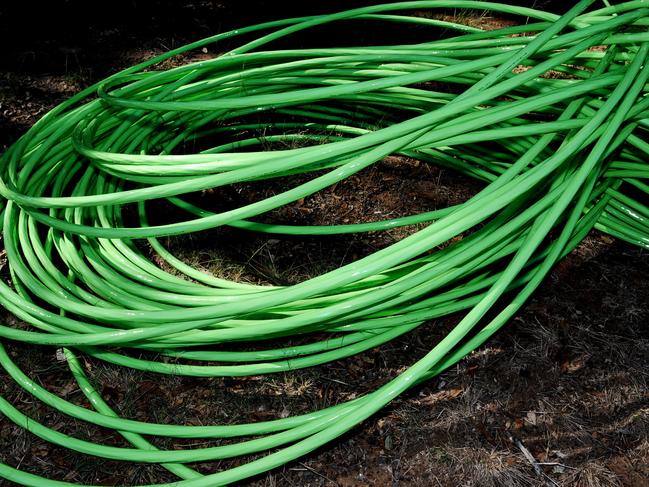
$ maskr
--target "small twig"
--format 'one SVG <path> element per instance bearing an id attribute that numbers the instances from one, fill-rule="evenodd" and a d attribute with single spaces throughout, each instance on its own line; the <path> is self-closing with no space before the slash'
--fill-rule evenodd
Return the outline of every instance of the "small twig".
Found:
<path id="1" fill-rule="evenodd" d="M 577 470 L 577 468 L 558 462 L 538 462 L 538 465 L 543 466 L 559 466 L 564 468 L 573 470 Z"/>
<path id="2" fill-rule="evenodd" d="M 321 378 L 332 382 L 347 386 L 349 386 L 351 385 L 347 383 L 340 380 L 322 376 Z"/>
<path id="3" fill-rule="evenodd" d="M 523 454 L 524 456 L 532 466 L 534 470 L 537 475 L 542 476 L 543 472 L 539 464 L 529 450 L 525 446 L 520 439 L 517 438 L 510 434 L 510 439 L 514 444 Z"/>
<path id="4" fill-rule="evenodd" d="M 533 467 L 534 471 L 537 475 L 545 480 L 546 485 L 553 486 L 557 486 L 558 484 L 544 473 L 541 467 L 541 464 L 538 463 L 532 454 L 525 446 L 520 439 L 511 434 L 510 435 L 510 441 L 521 451 L 523 455 Z"/>
<path id="5" fill-rule="evenodd" d="M 338 483 L 321 473 L 301 462 L 299 464 L 309 471 L 318 476 L 337 486 L 339 485 Z"/>

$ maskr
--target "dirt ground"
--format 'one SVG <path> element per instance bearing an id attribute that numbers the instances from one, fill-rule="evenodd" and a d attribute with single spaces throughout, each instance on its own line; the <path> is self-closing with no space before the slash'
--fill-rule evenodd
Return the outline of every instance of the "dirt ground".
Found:
<path id="1" fill-rule="evenodd" d="M 641 250 L 594 232 L 556 269 L 521 312 L 504 330 L 450 371 L 414 389 L 334 443 L 292 464 L 242 484 L 248 486 L 573 486 L 649 486 L 649 378 L 645 368 L 649 361 L 649 290 L 646 285 L 649 256 Z M 374 389 L 420 357 L 460 319 L 454 316 L 432 322 L 380 348 L 337 362 L 289 374 L 239 379 L 207 379 L 167 377 L 120 368 L 85 358 L 87 373 L 120 415 L 150 421 L 200 424 L 270 419 L 279 411 L 286 415 L 328 406 Z M 0 152 L 55 104 L 109 73 L 171 47 L 232 25 L 247 24 L 256 14 L 245 14 L 233 3 L 194 2 L 180 9 L 164 2 L 152 2 L 157 14 L 140 31 L 132 28 L 150 3 L 133 4 L 132 19 L 116 25 L 110 17 L 80 28 L 81 45 L 71 32 L 46 33 L 32 38 L 17 36 L 0 72 Z M 358 258 L 404 236 L 408 229 L 375 235 L 317 238 L 254 238 L 235 230 L 219 230 L 169 241 L 170 247 L 188 262 L 229 277 L 278 284 L 290 284 Z M 473 181 L 408 159 L 390 158 L 362 173 L 271 216 L 306 224 L 361 221 L 434 209 L 464 201 L 480 187 Z M 171 481 L 175 478 L 159 467 L 103 461 L 51 446 L 0 417 L 0 461 L 55 479 L 103 485 L 134 484 Z M 23 411 L 57 430 L 113 445 L 126 446 L 116 433 L 68 419 L 37 403 L 5 374 L 0 372 L 0 393 Z M 14 344 L 7 346 L 14 359 L 50 390 L 78 404 L 85 404 L 64 363 L 57 362 L 55 350 Z M 232 206 L 278 188 L 223 189 L 219 199 Z M 497 26 L 510 20 L 463 14 L 468 21 Z M 237 460 L 195 466 L 205 474 L 237 464 Z M 537 475 L 519 447 L 524 446 L 541 465 L 542 475 Z M 194 441 L 168 441 L 157 445 L 163 448 L 197 445 Z M 180 11 L 173 26 L 163 13 Z M 0 26 L 6 26 L 10 15 L 0 15 Z"/>

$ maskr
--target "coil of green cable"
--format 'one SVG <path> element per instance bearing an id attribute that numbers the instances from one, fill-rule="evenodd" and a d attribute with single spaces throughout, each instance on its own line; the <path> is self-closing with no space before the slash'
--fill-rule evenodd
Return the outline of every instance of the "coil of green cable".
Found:
<path id="1" fill-rule="evenodd" d="M 100 458 L 160 464 L 181 479 L 170 486 L 220 486 L 267 471 L 308 453 L 345 433 L 409 388 L 440 373 L 486 341 L 514 315 L 559 259 L 571 251 L 593 227 L 642 247 L 649 247 L 649 209 L 646 205 L 649 114 L 649 0 L 636 0 L 596 9 L 593 0 L 581 0 L 564 15 L 498 3 L 464 0 L 423 0 L 365 7 L 335 14 L 280 20 L 228 32 L 181 47 L 121 72 L 81 92 L 43 117 L 3 155 L 0 185 L 4 244 L 12 283 L 0 282 L 1 305 L 31 328 L 0 325 L 0 338 L 37 345 L 64 347 L 69 370 L 93 408 L 81 407 L 47 390 L 17 366 L 0 343 L 0 362 L 6 373 L 39 401 L 67 416 L 118 431 L 134 448 L 121 448 L 75 438 L 38 423 L 0 396 L 0 411 L 13 422 L 50 443 Z M 159 373 L 207 377 L 271 374 L 327 363 L 374 348 L 438 317 L 462 311 L 465 317 L 427 355 L 368 395 L 308 414 L 255 423 L 216 425 L 153 424 L 120 417 L 100 396 L 79 363 L 79 353 L 121 366 Z M 426 224 L 421 230 L 360 260 L 291 286 L 261 286 L 218 278 L 188 265 L 165 248 L 158 237 L 191 233 L 226 225 L 265 234 L 322 235 L 377 231 L 414 224 Z M 440 210 L 369 223 L 319 226 L 262 223 L 258 217 L 334 184 L 395 153 L 448 168 L 481 181 L 484 189 L 464 203 Z M 267 47 L 274 41 L 320 25 L 359 19 L 364 21 L 419 24 L 430 28 L 431 39 L 417 44 L 281 50 Z M 237 183 L 262 181 L 309 173 L 312 178 L 276 195 L 218 214 L 192 203 L 191 193 Z M 532 20 L 529 24 L 486 31 L 444 21 L 408 15 L 408 10 L 447 8 L 479 8 Z M 258 32 L 263 35 L 218 57 L 163 70 L 148 69 L 169 58 L 226 39 Z M 161 451 L 143 437 L 244 438 L 222 446 Z M 267 454 L 214 474 L 202 475 L 187 464 L 258 454 Z M 182 221 L 149 226 L 152 202 L 168 201 L 186 216 Z M 31 486 L 71 485 L 0 465 L 0 477 Z M 189 154 L 184 144 L 211 140 L 217 134 L 230 141 Z M 143 238 L 174 273 L 164 270 L 134 243 Z M 263 150 L 266 141 L 301 141 L 301 148 Z M 172 360 L 147 360 L 128 355 L 133 350 L 154 352 Z M 252 351 L 227 350 L 240 341 L 255 347 Z M 309 344 L 291 345 L 290 338 L 315 336 Z M 285 339 L 285 348 L 267 348 L 268 339 Z M 125 217 L 129 205 L 137 207 L 137 224 Z M 256 129 L 268 130 L 264 137 L 240 136 Z M 437 27 L 456 33 L 439 40 Z"/>

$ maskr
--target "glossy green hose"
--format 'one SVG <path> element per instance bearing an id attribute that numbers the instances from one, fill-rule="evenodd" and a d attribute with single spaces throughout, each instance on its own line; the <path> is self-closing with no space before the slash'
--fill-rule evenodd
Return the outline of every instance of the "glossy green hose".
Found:
<path id="1" fill-rule="evenodd" d="M 214 486 L 239 481 L 287 463 L 335 439 L 382 408 L 402 392 L 442 372 L 486 341 L 517 312 L 559 259 L 568 254 L 594 228 L 649 249 L 648 165 L 649 145 L 649 0 L 636 0 L 602 8 L 593 0 L 582 0 L 562 16 L 538 10 L 495 3 L 464 0 L 429 0 L 377 5 L 326 15 L 281 20 L 220 34 L 174 50 L 116 74 L 76 95 L 44 116 L 1 157 L 0 192 L 3 196 L 2 231 L 11 280 L 0 282 L 0 301 L 23 325 L 0 325 L 1 340 L 63 348 L 72 375 L 93 408 L 81 407 L 49 391 L 17 366 L 0 342 L 0 363 L 8 375 L 44 405 L 75 419 L 118 431 L 133 447 L 124 448 L 73 438 L 31 419 L 1 396 L 1 414 L 44 440 L 94 457 L 162 465 L 177 477 L 179 486 Z M 460 311 L 464 318 L 420 360 L 373 392 L 309 414 L 253 423 L 213 425 L 156 424 L 120 417 L 100 395 L 76 358 L 81 354 L 124 367 L 166 374 L 207 377 L 246 376 L 285 372 L 327 363 L 375 348 L 436 318 Z M 261 234 L 319 236 L 380 231 L 418 223 L 421 230 L 362 259 L 288 287 L 235 282 L 195 269 L 166 249 L 158 237 L 191 233 L 226 225 Z M 483 190 L 457 206 L 381 221 L 324 226 L 304 226 L 269 222 L 267 213 L 333 185 L 391 155 L 406 156 L 478 179 Z M 274 49 L 272 42 L 323 24 L 351 26 L 357 21 L 419 26 L 421 43 L 361 47 Z M 289 189 L 244 206 L 217 213 L 196 205 L 192 193 L 244 182 L 256 183 L 305 174 Z M 411 14 L 414 9 L 475 8 L 518 17 L 522 25 L 489 31 Z M 259 37 L 217 57 L 164 70 L 154 69 L 163 60 L 225 40 L 256 33 Z M 204 439 L 242 438 L 219 447 L 164 450 L 154 446 L 160 437 Z M 71 485 L 0 465 L 0 477 L 32 487 Z M 190 464 L 244 456 L 239 466 L 202 476 Z M 148 224 L 160 201 L 174 206 L 185 218 L 164 224 Z M 138 358 L 138 351 L 154 352 L 159 360 Z M 239 351 L 233 342 L 246 343 L 249 351 Z M 155 258 L 138 243 L 147 241 Z M 268 340 L 286 345 L 269 349 Z"/>

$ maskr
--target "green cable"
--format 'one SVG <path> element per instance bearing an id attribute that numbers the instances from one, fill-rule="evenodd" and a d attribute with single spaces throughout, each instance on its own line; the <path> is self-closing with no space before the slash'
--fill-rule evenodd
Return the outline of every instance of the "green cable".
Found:
<path id="1" fill-rule="evenodd" d="M 511 319 L 560 259 L 572 251 L 593 227 L 638 246 L 649 248 L 648 168 L 649 88 L 649 1 L 635 0 L 588 11 L 595 0 L 581 0 L 564 15 L 497 3 L 466 0 L 424 0 L 363 7 L 338 13 L 274 21 L 223 33 L 179 48 L 125 70 L 90 87 L 50 111 L 3 154 L 0 175 L 2 229 L 11 282 L 0 281 L 0 301 L 24 326 L 0 325 L 0 362 L 6 374 L 45 406 L 67 416 L 118 432 L 132 447 L 111 446 L 62 434 L 27 416 L 6 398 L 0 396 L 0 413 L 45 441 L 94 457 L 161 465 L 180 480 L 169 485 L 193 487 L 223 485 L 252 477 L 303 456 L 350 430 L 408 389 L 439 374 L 476 349 Z M 426 355 L 370 393 L 319 411 L 261 422 L 205 425 L 157 424 L 124 418 L 96 392 L 99 384 L 85 374 L 78 357 L 82 355 L 123 367 L 163 374 L 203 377 L 232 377 L 282 373 L 332 362 L 378 347 L 433 319 L 460 312 L 465 316 Z M 166 248 L 160 237 L 230 226 L 261 235 L 320 236 L 381 231 L 418 224 L 418 231 L 359 260 L 287 287 L 232 281 L 194 268 Z M 473 177 L 483 186 L 475 196 L 456 206 L 376 221 L 312 226 L 279 221 L 271 212 L 344 180 L 390 155 L 404 156 Z M 273 50 L 274 40 L 297 37 L 314 26 L 357 21 L 416 25 L 423 31 L 420 44 Z M 49 391 L 15 363 L 3 344 L 10 341 L 63 348 L 71 374 L 91 406 L 77 405 Z M 222 212 L 200 207 L 192 193 L 245 182 L 252 185 L 273 179 L 284 187 L 273 196 Z M 407 10 L 471 7 L 533 20 L 528 24 L 487 31 L 440 20 L 409 16 Z M 174 56 L 253 32 L 260 36 L 215 58 L 163 70 L 149 69 Z M 45 487 L 71 484 L 34 475 L 0 462 L 0 477 L 20 484 Z M 155 446 L 158 438 L 234 439 L 220 446 L 166 450 Z M 204 476 L 190 464 L 241 457 L 237 466 Z M 149 224 L 159 202 L 174 205 L 181 219 L 170 223 Z M 146 240 L 155 259 L 135 241 Z M 440 40 L 438 28 L 450 36 Z"/>

